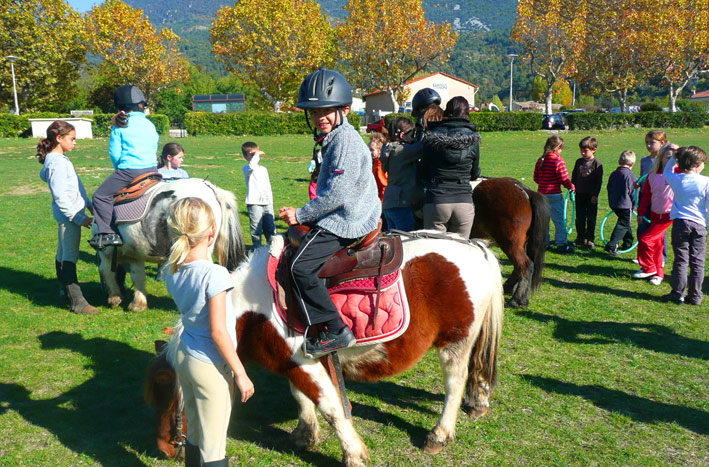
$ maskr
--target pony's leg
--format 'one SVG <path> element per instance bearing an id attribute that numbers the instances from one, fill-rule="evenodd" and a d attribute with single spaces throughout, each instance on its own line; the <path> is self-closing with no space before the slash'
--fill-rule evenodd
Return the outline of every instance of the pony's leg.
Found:
<path id="1" fill-rule="evenodd" d="M 520 243 L 518 248 L 513 248 L 505 252 L 515 267 L 512 274 L 505 284 L 505 292 L 513 294 L 507 304 L 507 306 L 513 308 L 526 307 L 529 303 L 529 299 L 531 284 L 531 274 L 533 270 L 533 265 L 523 248 L 523 243 Z M 514 277 L 514 281 L 511 285 L 510 282 Z"/>
<path id="2" fill-rule="evenodd" d="M 117 280 L 116 274 L 111 269 L 112 254 L 116 254 L 115 249 L 111 249 L 113 253 L 107 254 L 105 249 L 98 253 L 100 258 L 99 265 L 99 271 L 104 283 L 108 296 L 108 303 L 111 308 L 117 308 L 122 302 L 121 290 Z"/>
<path id="3" fill-rule="evenodd" d="M 128 311 L 135 312 L 143 311 L 147 308 L 146 285 L 146 276 L 144 263 L 129 263 L 131 277 L 134 287 L 134 296 L 132 301 L 128 307 Z"/>
<path id="4" fill-rule="evenodd" d="M 351 419 L 345 418 L 344 410 L 338 392 L 323 365 L 318 362 L 314 362 L 310 364 L 303 364 L 300 368 L 309 374 L 310 378 L 317 386 L 319 396 L 316 402 L 318 408 L 329 424 L 333 427 L 340 442 L 343 452 L 343 464 L 347 467 L 358 467 L 365 466 L 369 459 L 368 450 L 358 434 L 355 430 Z"/>
<path id="5" fill-rule="evenodd" d="M 428 435 L 423 450 L 430 454 L 437 454 L 455 438 L 455 430 L 457 415 L 461 405 L 465 385 L 468 375 L 468 364 L 473 340 L 469 337 L 465 339 L 451 344 L 438 350 L 439 359 L 444 373 L 445 393 L 446 393 L 443 411 L 438 423 Z"/>
<path id="6" fill-rule="evenodd" d="M 299 406 L 299 417 L 298 424 L 291 434 L 291 439 L 299 448 L 307 448 L 317 445 L 321 440 L 321 433 L 315 410 L 315 405 L 307 396 L 291 383 L 290 384 L 291 393 Z"/>
<path id="7" fill-rule="evenodd" d="M 464 403 L 464 410 L 471 418 L 476 419 L 485 415 L 488 411 L 490 407 L 489 399 L 491 392 L 490 383 L 479 374 L 470 374 L 468 381 L 469 388 L 466 392 Z"/>

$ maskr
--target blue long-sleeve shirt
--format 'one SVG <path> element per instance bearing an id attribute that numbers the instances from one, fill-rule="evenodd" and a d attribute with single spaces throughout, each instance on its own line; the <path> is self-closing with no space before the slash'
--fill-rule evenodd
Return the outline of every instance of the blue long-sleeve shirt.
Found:
<path id="1" fill-rule="evenodd" d="M 58 223 L 72 222 L 80 226 L 86 217 L 85 209 L 92 206 L 81 181 L 78 176 L 72 163 L 65 155 L 57 153 L 48 153 L 39 175 L 42 181 L 47 182 L 53 199 L 52 204 L 53 216 Z"/>
<path id="2" fill-rule="evenodd" d="M 114 169 L 144 169 L 156 166 L 156 157 L 159 137 L 153 123 L 141 112 L 128 112 L 128 126 L 124 128 L 113 127 L 111 132 L 109 146 L 109 155 Z"/>

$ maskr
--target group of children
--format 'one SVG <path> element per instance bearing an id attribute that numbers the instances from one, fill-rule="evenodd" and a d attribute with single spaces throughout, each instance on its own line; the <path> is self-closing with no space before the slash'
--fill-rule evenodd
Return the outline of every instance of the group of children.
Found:
<path id="1" fill-rule="evenodd" d="M 697 305 L 701 304 L 706 252 L 707 214 L 709 210 L 709 177 L 700 175 L 705 165 L 707 156 L 705 151 L 695 146 L 679 147 L 668 142 L 666 132 L 654 129 L 646 135 L 645 142 L 649 155 L 641 159 L 641 175 L 639 180 L 632 171 L 636 158 L 634 151 L 623 151 L 618 160 L 618 167 L 610 174 L 607 184 L 608 201 L 618 220 L 605 249 L 610 255 L 619 256 L 619 251 L 630 249 L 635 240 L 631 224 L 633 212 L 637 207 L 638 225 L 638 263 L 642 268 L 631 276 L 637 279 L 646 279 L 655 286 L 663 283 L 666 254 L 665 238 L 667 229 L 674 223 L 671 236 L 674 256 L 671 292 L 662 298 L 667 301 Z M 577 237 L 574 242 L 576 247 L 594 248 L 598 202 L 603 180 L 603 164 L 595 156 L 598 146 L 597 140 L 590 136 L 583 138 L 579 144 L 581 158 L 576 160 L 571 176 L 561 155 L 565 142 L 559 135 L 552 135 L 546 141 L 543 155 L 535 162 L 534 181 L 538 183 L 538 191 L 548 198 L 555 230 L 554 242 L 559 252 L 569 253 L 575 251 L 574 246 L 568 243 L 564 198 L 561 191 L 562 186 L 575 193 Z M 636 190 L 640 193 L 636 203 Z"/>

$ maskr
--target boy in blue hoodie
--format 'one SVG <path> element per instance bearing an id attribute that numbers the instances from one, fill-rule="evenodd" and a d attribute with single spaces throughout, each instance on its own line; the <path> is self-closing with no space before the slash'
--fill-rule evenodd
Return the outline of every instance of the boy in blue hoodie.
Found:
<path id="1" fill-rule="evenodd" d="M 120 127 L 114 124 L 110 135 L 109 154 L 115 172 L 109 176 L 95 192 L 92 199 L 95 212 L 95 221 L 99 231 L 88 243 L 98 251 L 108 246 L 119 246 L 124 244 L 113 223 L 113 197 L 121 189 L 129 185 L 133 179 L 146 173 L 157 171 L 156 162 L 158 135 L 154 125 L 147 118 L 144 113 L 146 101 L 142 91 L 136 86 L 128 84 L 118 87 L 114 96 L 114 103 L 119 110 L 127 114 L 127 127 Z"/>

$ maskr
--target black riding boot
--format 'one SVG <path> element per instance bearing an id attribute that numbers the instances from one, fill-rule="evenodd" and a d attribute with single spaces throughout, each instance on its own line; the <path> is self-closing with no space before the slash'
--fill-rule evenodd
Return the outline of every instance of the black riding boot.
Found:
<path id="1" fill-rule="evenodd" d="M 60 284 L 59 287 L 59 297 L 62 302 L 67 299 L 66 291 L 64 287 L 62 276 L 62 262 L 55 260 L 55 264 L 56 276 Z"/>
<path id="2" fill-rule="evenodd" d="M 201 457 L 199 447 L 192 444 L 186 441 L 185 446 L 185 452 L 184 463 L 185 467 L 201 467 Z"/>
<path id="3" fill-rule="evenodd" d="M 88 303 L 86 299 L 85 299 L 79 286 L 76 271 L 76 264 L 64 260 L 62 270 L 62 277 L 65 288 L 71 304 L 71 311 L 78 314 L 94 314 L 99 312 L 99 310 Z"/>
<path id="4" fill-rule="evenodd" d="M 228 456 L 221 460 L 206 462 L 201 465 L 204 467 L 228 467 Z"/>

